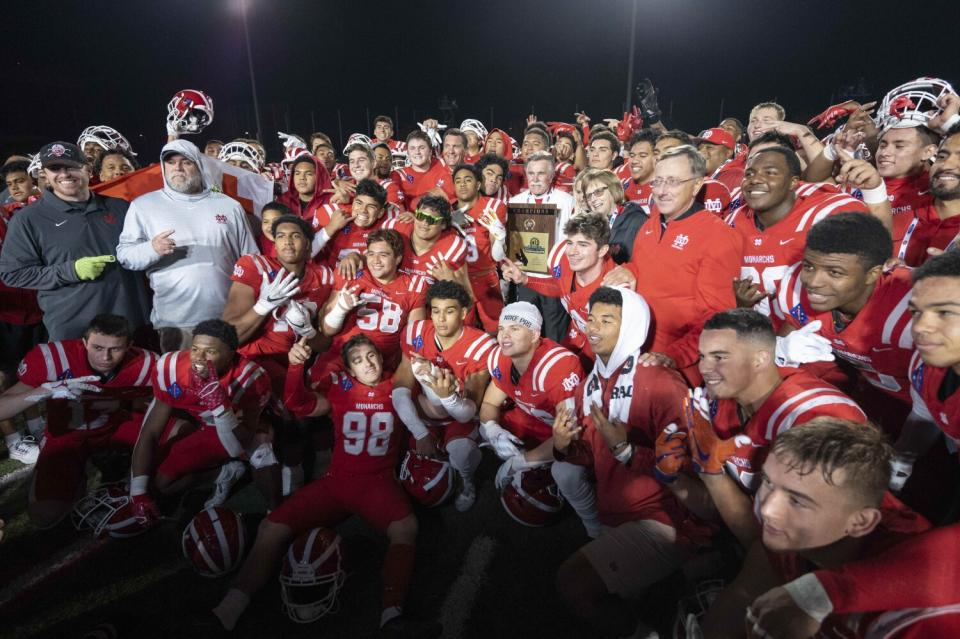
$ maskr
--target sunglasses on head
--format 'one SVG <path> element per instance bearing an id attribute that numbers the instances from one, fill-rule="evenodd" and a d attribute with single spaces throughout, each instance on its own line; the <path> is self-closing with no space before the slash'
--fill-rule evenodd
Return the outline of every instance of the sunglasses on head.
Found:
<path id="1" fill-rule="evenodd" d="M 417 209 L 414 214 L 416 220 L 425 222 L 430 225 L 434 225 L 439 223 L 443 221 L 443 217 L 431 214 L 421 209 Z"/>

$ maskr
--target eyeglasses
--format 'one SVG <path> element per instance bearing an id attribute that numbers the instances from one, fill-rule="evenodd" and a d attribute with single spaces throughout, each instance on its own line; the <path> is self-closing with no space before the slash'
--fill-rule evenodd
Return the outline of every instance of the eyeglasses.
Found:
<path id="1" fill-rule="evenodd" d="M 672 190 L 678 188 L 681 184 L 698 179 L 700 179 L 696 176 L 686 179 L 679 179 L 675 177 L 665 178 L 657 178 L 651 181 L 651 186 L 655 188 L 665 187 Z"/>
<path id="2" fill-rule="evenodd" d="M 596 197 L 598 198 L 602 196 L 605 192 L 609 190 L 609 186 L 602 186 L 592 191 L 585 193 L 584 197 L 588 200 L 592 199 Z"/>
<path id="3" fill-rule="evenodd" d="M 424 222 L 430 225 L 434 225 L 439 223 L 443 221 L 443 217 L 430 214 L 423 210 L 417 209 L 414 214 L 416 220 Z"/>

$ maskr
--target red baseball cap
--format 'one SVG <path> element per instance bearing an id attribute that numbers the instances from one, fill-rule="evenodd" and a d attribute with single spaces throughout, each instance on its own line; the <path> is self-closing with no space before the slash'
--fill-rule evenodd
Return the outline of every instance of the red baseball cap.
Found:
<path id="1" fill-rule="evenodd" d="M 724 146 L 731 150 L 735 149 L 736 143 L 732 135 L 724 129 L 720 128 L 711 128 L 701 132 L 697 139 L 698 143 L 706 143 Z"/>

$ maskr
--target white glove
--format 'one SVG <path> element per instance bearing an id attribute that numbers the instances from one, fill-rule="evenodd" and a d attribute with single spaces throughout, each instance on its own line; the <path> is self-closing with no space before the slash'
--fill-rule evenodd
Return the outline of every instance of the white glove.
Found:
<path id="1" fill-rule="evenodd" d="M 447 128 L 447 125 L 439 124 L 437 128 L 426 128 L 423 123 L 418 122 L 417 125 L 421 131 L 425 132 L 430 139 L 432 147 L 438 147 L 442 146 L 442 138 L 439 132 Z"/>
<path id="2" fill-rule="evenodd" d="M 690 391 L 691 402 L 694 409 L 698 411 L 703 418 L 712 423 L 712 420 L 710 416 L 710 399 L 704 387 L 698 387 Z"/>
<path id="3" fill-rule="evenodd" d="M 498 241 L 505 239 L 507 235 L 507 231 L 504 225 L 492 210 L 488 211 L 485 211 L 477 222 L 481 225 L 485 227 L 493 238 Z"/>
<path id="4" fill-rule="evenodd" d="M 287 323 L 297 336 L 311 339 L 318 334 L 312 323 L 312 313 L 305 305 L 296 300 L 290 300 L 282 316 L 278 317 L 278 313 L 279 309 L 274 309 L 273 314 L 274 318 Z"/>
<path id="5" fill-rule="evenodd" d="M 285 303 L 296 294 L 300 292 L 299 281 L 295 274 L 282 269 L 274 278 L 272 282 L 268 280 L 266 273 L 262 273 L 262 282 L 258 300 L 252 309 L 261 316 L 265 316 Z"/>
<path id="6" fill-rule="evenodd" d="M 526 460 L 522 453 L 509 458 L 500 466 L 495 477 L 495 485 L 498 490 L 501 490 L 510 484 L 514 475 L 520 472 L 543 465 L 548 462 L 530 462 Z"/>
<path id="7" fill-rule="evenodd" d="M 286 150 L 292 147 L 297 147 L 305 149 L 307 148 L 304 140 L 295 135 L 283 133 L 278 131 L 278 136 Z"/>
<path id="8" fill-rule="evenodd" d="M 817 333 L 823 324 L 819 319 L 808 324 L 784 337 L 777 337 L 775 356 L 777 366 L 796 367 L 804 363 L 823 361 L 834 361 L 831 342 Z"/>
<path id="9" fill-rule="evenodd" d="M 40 392 L 25 397 L 27 401 L 37 402 L 49 399 L 58 399 L 77 400 L 83 392 L 101 393 L 102 388 L 89 382 L 100 382 L 100 377 L 95 375 L 94 375 L 43 383 L 37 390 Z"/>
<path id="10" fill-rule="evenodd" d="M 500 458 L 506 460 L 516 456 L 522 456 L 522 450 L 523 442 L 518 438 L 507 431 L 494 421 L 487 421 L 480 425 L 480 431 L 483 438 Z"/>
<path id="11" fill-rule="evenodd" d="M 355 308 L 363 303 L 362 298 L 356 294 L 358 286 L 347 286 L 338 292 L 336 303 L 324 318 L 324 322 L 332 329 L 339 331 L 347 315 Z"/>

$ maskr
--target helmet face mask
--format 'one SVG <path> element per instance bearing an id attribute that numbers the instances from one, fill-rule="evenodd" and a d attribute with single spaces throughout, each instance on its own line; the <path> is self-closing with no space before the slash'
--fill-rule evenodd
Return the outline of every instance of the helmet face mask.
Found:
<path id="1" fill-rule="evenodd" d="M 285 555 L 279 579 L 281 586 L 281 599 L 290 619 L 298 623 L 310 623 L 323 616 L 338 611 L 338 595 L 347 575 L 342 568 L 341 539 L 335 532 L 322 528 L 316 528 L 295 539 Z"/>
<path id="2" fill-rule="evenodd" d="M 118 149 L 128 152 L 132 155 L 137 156 L 128 140 L 120 133 L 111 127 L 103 125 L 95 125 L 87 127 L 83 130 L 78 138 L 77 145 L 82 149 L 89 143 L 93 143 L 99 146 L 105 151 L 110 151 Z"/>
<path id="3" fill-rule="evenodd" d="M 373 148 L 373 143 L 370 137 L 362 133 L 354 133 L 349 136 L 346 144 L 343 150 L 342 154 L 347 155 L 347 149 L 354 144 L 364 144 L 369 148 Z"/>
<path id="4" fill-rule="evenodd" d="M 237 160 L 244 163 L 251 171 L 259 173 L 263 165 L 263 160 L 257 149 L 251 145 L 244 142 L 232 141 L 222 147 L 218 155 L 218 159 L 224 162 L 232 160 Z"/>
<path id="5" fill-rule="evenodd" d="M 213 122 L 214 116 L 213 99 L 203 92 L 198 90 L 187 89 L 179 91 L 169 102 L 167 108 L 167 123 L 179 133 L 198 133 Z"/>
<path id="6" fill-rule="evenodd" d="M 460 130 L 465 132 L 470 131 L 474 132 L 478 136 L 479 142 L 482 146 L 488 135 L 488 131 L 481 121 L 474 119 L 465 119 L 460 126 Z"/>
<path id="7" fill-rule="evenodd" d="M 884 131 L 894 128 L 907 128 L 927 125 L 930 119 L 941 110 L 937 102 L 943 96 L 954 92 L 953 87 L 943 79 L 924 77 L 898 86 L 888 92 L 877 109 L 877 125 Z"/>

